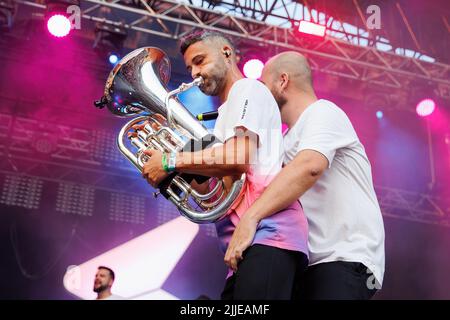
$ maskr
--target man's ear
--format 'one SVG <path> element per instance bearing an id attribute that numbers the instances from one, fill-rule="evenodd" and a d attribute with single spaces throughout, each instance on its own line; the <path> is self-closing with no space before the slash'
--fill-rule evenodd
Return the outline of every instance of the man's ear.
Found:
<path id="1" fill-rule="evenodd" d="M 289 81 L 289 75 L 286 73 L 282 73 L 280 76 L 281 85 L 281 89 L 284 90 L 287 88 Z"/>
<path id="2" fill-rule="evenodd" d="M 227 58 L 229 58 L 232 54 L 232 50 L 229 46 L 225 45 L 224 47 L 223 45 L 222 52 L 225 56 Z"/>

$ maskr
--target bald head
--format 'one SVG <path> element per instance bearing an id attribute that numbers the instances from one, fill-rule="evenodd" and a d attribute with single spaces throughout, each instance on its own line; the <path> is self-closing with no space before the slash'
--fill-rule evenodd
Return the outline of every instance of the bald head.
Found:
<path id="1" fill-rule="evenodd" d="M 312 80 L 311 70 L 307 60 L 302 54 L 292 51 L 288 51 L 279 54 L 273 57 L 266 63 L 264 73 L 268 74 L 271 79 L 278 79 L 283 73 L 288 75 L 289 80 L 289 84 L 298 90 L 307 91 L 311 91 L 313 87 Z"/>

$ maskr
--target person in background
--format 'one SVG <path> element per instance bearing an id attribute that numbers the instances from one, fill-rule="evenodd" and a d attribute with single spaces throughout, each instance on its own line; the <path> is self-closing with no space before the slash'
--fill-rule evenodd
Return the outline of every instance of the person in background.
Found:
<path id="1" fill-rule="evenodd" d="M 112 269 L 105 266 L 99 266 L 97 272 L 95 276 L 93 291 L 97 293 L 97 296 L 96 300 L 123 300 L 123 297 L 116 295 L 111 292 L 111 289 L 115 279 L 115 275 Z"/>

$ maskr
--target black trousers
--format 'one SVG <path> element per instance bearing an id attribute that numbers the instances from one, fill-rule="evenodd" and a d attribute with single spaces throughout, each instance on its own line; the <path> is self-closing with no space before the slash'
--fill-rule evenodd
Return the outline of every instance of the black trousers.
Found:
<path id="1" fill-rule="evenodd" d="M 308 264 L 308 260 L 305 254 L 299 252 L 281 249 L 274 247 L 258 244 L 254 244 L 245 251 L 243 255 L 243 259 L 238 266 L 237 272 L 227 279 L 224 289 L 221 296 L 222 300 L 288 300 L 292 299 L 294 291 L 294 281 L 296 276 L 303 273 Z"/>
<path id="2" fill-rule="evenodd" d="M 367 272 L 367 268 L 363 263 L 353 262 L 335 261 L 337 262 L 322 263 L 310 266 L 299 279 L 298 286 L 297 285 L 294 299 L 307 300 L 368 300 L 375 294 L 377 290 L 373 288 L 372 281 L 368 277 L 373 277 L 373 273 Z"/>

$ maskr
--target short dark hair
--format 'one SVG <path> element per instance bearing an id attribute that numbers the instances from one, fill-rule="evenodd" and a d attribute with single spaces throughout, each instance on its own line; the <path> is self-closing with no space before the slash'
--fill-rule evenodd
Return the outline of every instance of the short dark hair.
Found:
<path id="1" fill-rule="evenodd" d="M 231 47 L 233 51 L 235 51 L 235 47 L 231 39 L 226 36 L 222 33 L 216 31 L 204 30 L 195 30 L 188 34 L 180 40 L 180 51 L 182 56 L 190 46 L 195 43 L 207 39 L 220 39 L 227 43 Z"/>
<path id="2" fill-rule="evenodd" d="M 108 270 L 110 274 L 112 279 L 115 280 L 115 275 L 114 271 L 110 268 L 105 266 L 99 266 L 98 269 L 103 269 Z"/>

